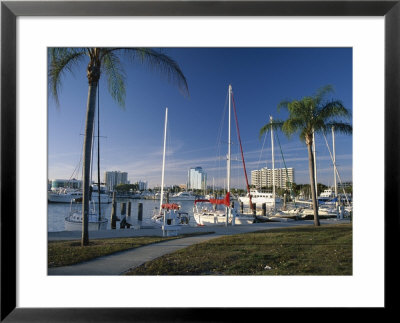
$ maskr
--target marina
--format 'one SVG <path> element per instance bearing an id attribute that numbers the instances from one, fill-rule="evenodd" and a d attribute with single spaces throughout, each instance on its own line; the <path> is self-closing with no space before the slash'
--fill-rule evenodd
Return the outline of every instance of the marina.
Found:
<path id="1" fill-rule="evenodd" d="M 118 216 L 121 212 L 122 203 L 126 203 L 131 202 L 131 219 L 133 226 L 138 226 L 138 213 L 139 203 L 141 203 L 143 210 L 142 227 L 154 227 L 155 225 L 151 219 L 154 215 L 154 210 L 160 206 L 159 200 L 147 199 L 139 199 L 117 198 L 117 212 Z M 69 213 L 70 209 L 70 204 L 62 203 L 50 203 L 48 206 L 48 232 L 60 232 L 66 230 L 64 220 Z M 297 216 L 300 220 L 302 214 L 306 217 L 308 215 L 312 215 L 312 211 L 307 204 L 296 203 L 297 209 L 291 203 L 290 209 L 299 211 L 298 212 L 288 211 L 284 214 L 277 214 L 284 204 L 278 205 L 278 211 L 272 212 L 272 208 L 266 207 L 265 212 L 270 215 L 271 221 L 279 221 L 279 215 L 281 218 L 287 216 L 292 218 Z M 198 227 L 194 217 L 194 201 L 181 201 L 179 203 L 181 212 L 187 213 L 189 218 L 188 225 L 191 227 Z M 102 205 L 102 213 L 108 220 L 111 216 L 112 204 Z M 240 204 L 234 202 L 233 212 L 241 213 Z M 260 207 L 256 209 L 256 213 L 262 220 L 263 210 L 261 204 Z M 350 209 L 342 216 L 344 218 L 350 219 Z M 244 212 L 251 216 L 252 212 L 249 208 L 244 208 Z M 109 220 L 105 228 L 105 230 L 111 230 L 111 223 Z M 221 219 L 223 226 L 226 222 L 226 216 Z M 330 214 L 330 218 L 336 218 L 338 214 Z M 118 224 L 116 230 L 120 230 Z M 323 217 L 324 213 L 321 214 Z"/>
<path id="2" fill-rule="evenodd" d="M 161 245 L 171 247 L 177 244 L 165 240 L 178 239 L 186 246 L 226 235 L 313 224 L 318 227 L 323 223 L 352 225 L 352 171 L 346 158 L 351 155 L 352 144 L 344 136 L 352 133 L 349 92 L 346 97 L 346 106 L 338 99 L 333 98 L 334 87 L 328 82 L 318 88 L 310 84 L 307 92 L 297 93 L 295 88 L 288 91 L 286 81 L 275 91 L 275 81 L 282 65 L 273 63 L 274 58 L 295 58 L 302 67 L 304 52 L 318 60 L 323 52 L 306 49 L 278 49 L 279 55 L 267 48 L 221 49 L 169 49 L 185 67 L 192 66 L 188 79 L 176 61 L 160 49 L 142 48 L 50 48 L 49 82 L 52 87 L 53 103 L 59 104 L 58 93 L 61 71 L 80 60 L 88 62 L 86 73 L 87 83 L 71 91 L 75 83 L 68 82 L 70 94 L 88 87 L 86 112 L 72 108 L 75 118 L 67 132 L 75 137 L 67 148 L 63 135 L 61 118 L 50 109 L 48 196 L 48 240 L 80 239 L 79 251 L 93 250 L 93 256 L 108 255 L 105 264 L 101 260 L 94 270 L 84 269 L 83 274 L 95 274 L 116 261 L 123 262 L 123 266 L 134 267 L 127 258 L 118 256 L 119 250 L 132 249 L 123 254 L 151 253 L 160 256 Z M 140 63 L 155 68 L 191 100 L 181 100 L 157 83 L 155 95 L 150 95 L 148 84 L 135 84 L 136 92 L 126 91 L 122 63 L 132 63 L 137 54 L 141 57 Z M 59 241 L 60 245 L 51 244 L 53 255 L 70 253 L 68 242 Z M 351 50 L 340 49 L 337 53 L 346 58 L 346 62 L 351 62 Z M 70 265 L 83 260 L 72 252 L 68 260 Z M 100 96 L 106 88 L 99 78 L 105 74 L 109 94 Z M 199 52 L 210 54 L 203 64 L 193 64 L 194 57 L 200 61 L 205 58 Z M 300 135 L 301 146 L 289 140 L 292 135 Z M 216 253 L 230 255 L 230 248 L 217 248 Z M 125 98 L 129 99 L 126 111 L 111 108 L 116 104 L 125 108 Z M 207 66 L 210 61 L 221 67 L 221 72 Z M 214 265 L 202 272 L 220 273 Z M 332 151 L 326 137 L 328 131 L 332 133 Z M 52 263 L 62 264 L 65 257 L 56 257 Z M 255 61 L 268 69 L 253 69 Z M 281 109 L 286 109 L 285 121 L 278 113 Z M 236 68 L 243 64 L 250 64 L 241 72 Z M 119 238 L 133 238 L 129 244 Z M 197 79 L 189 91 L 189 82 Z M 124 274 L 120 267 L 114 274 Z M 63 107 L 62 113 L 72 113 Z M 321 136 L 325 139 L 326 147 L 322 144 Z M 261 240 L 269 239 L 261 233 Z M 109 237 L 117 240 L 101 241 Z M 236 266 L 229 257 L 230 266 Z M 72 107 L 84 105 L 76 102 Z M 232 83 L 238 95 L 234 95 Z M 137 72 L 132 68 L 128 74 Z M 79 102 L 84 102 L 82 93 Z M 165 117 L 160 113 L 165 108 Z M 296 232 L 302 236 L 302 229 Z"/>
<path id="3" fill-rule="evenodd" d="M 132 218 L 133 224 L 137 224 L 138 216 L 138 206 L 140 202 L 143 207 L 143 219 L 142 225 L 143 227 L 156 225 L 151 220 L 154 213 L 154 209 L 159 207 L 159 200 L 143 199 L 137 199 L 117 198 L 117 210 L 116 212 L 119 216 L 121 212 L 121 204 L 131 202 L 132 212 Z M 64 222 L 65 217 L 67 216 L 70 210 L 70 204 L 48 204 L 48 232 L 58 232 L 66 230 Z M 181 207 L 181 211 L 189 213 L 189 225 L 196 226 L 193 216 L 193 201 L 184 201 L 180 203 Z M 111 217 L 112 203 L 108 204 L 102 206 L 102 213 L 108 220 Z M 111 221 L 109 221 L 105 229 L 107 230 L 111 230 Z M 117 226 L 119 229 L 119 224 Z"/>

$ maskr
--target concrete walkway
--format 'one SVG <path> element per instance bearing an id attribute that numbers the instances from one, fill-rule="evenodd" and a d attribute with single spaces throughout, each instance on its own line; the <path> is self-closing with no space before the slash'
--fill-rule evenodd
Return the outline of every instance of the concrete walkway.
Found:
<path id="1" fill-rule="evenodd" d="M 303 225 L 312 225 L 314 221 L 293 221 L 289 222 L 272 222 L 247 225 L 228 226 L 190 227 L 182 227 L 180 234 L 199 232 L 210 233 L 210 234 L 182 238 L 149 245 L 101 257 L 85 262 L 70 266 L 50 268 L 48 270 L 48 275 L 120 275 L 147 262 L 169 253 L 185 248 L 191 245 L 226 235 L 238 234 L 276 228 L 282 228 Z M 159 228 L 134 230 L 135 229 L 116 230 L 109 230 L 93 232 L 88 233 L 91 239 L 101 238 L 124 237 L 147 236 L 162 236 L 162 230 Z M 65 240 L 80 239 L 81 233 L 79 232 L 54 232 L 48 234 L 49 240 Z M 350 221 L 342 220 L 321 220 L 321 224 L 338 223 L 347 223 Z"/>

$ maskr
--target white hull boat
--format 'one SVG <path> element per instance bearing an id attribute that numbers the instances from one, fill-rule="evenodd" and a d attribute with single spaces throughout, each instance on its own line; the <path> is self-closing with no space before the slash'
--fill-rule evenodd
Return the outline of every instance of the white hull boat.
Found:
<path id="1" fill-rule="evenodd" d="M 100 193 L 100 203 L 103 204 L 108 204 L 112 202 L 112 199 L 108 194 L 104 193 Z M 92 192 L 92 200 L 96 203 L 98 203 L 98 198 L 99 200 L 98 193 L 96 192 Z"/>
<path id="2" fill-rule="evenodd" d="M 65 219 L 65 231 L 82 231 L 82 204 L 77 204 L 73 201 L 71 201 L 71 205 L 69 215 Z M 89 212 L 88 219 L 88 230 L 91 231 L 106 230 L 107 228 L 108 220 L 102 216 L 99 220 L 99 216 L 95 209 L 93 201 L 91 205 Z"/>
<path id="3" fill-rule="evenodd" d="M 169 201 L 194 201 L 196 198 L 197 197 L 190 192 L 181 192 L 169 197 Z"/>
<path id="4" fill-rule="evenodd" d="M 201 226 L 220 225 L 226 225 L 227 214 L 226 210 L 216 210 L 208 208 L 204 208 L 204 206 L 200 207 L 202 208 L 195 209 L 194 213 L 194 217 L 197 224 Z M 232 208 L 232 212 L 228 219 L 228 225 L 239 225 L 254 224 L 255 218 L 251 215 L 239 214 Z"/>
<path id="5" fill-rule="evenodd" d="M 73 199 L 77 199 L 82 198 L 83 195 L 82 191 L 77 190 L 73 190 L 61 189 L 62 190 L 53 191 L 49 191 L 48 194 L 48 202 L 51 203 L 70 203 Z"/>
<path id="6" fill-rule="evenodd" d="M 275 204 L 279 204 L 282 200 L 280 198 L 275 196 L 275 198 L 274 199 L 273 193 L 269 193 L 259 192 L 256 190 L 251 190 L 250 192 L 252 203 L 257 205 L 259 206 L 265 203 L 266 204 L 271 204 L 271 205 Z M 249 194 L 245 196 L 239 197 L 238 200 L 245 205 L 249 205 L 250 201 Z"/>
<path id="7" fill-rule="evenodd" d="M 327 208 L 319 208 L 318 210 L 318 214 L 319 216 L 328 217 L 337 217 L 337 212 L 335 209 Z M 312 209 L 303 209 L 300 213 L 299 215 L 303 218 L 305 218 L 309 216 L 314 216 L 314 210 Z"/>
<path id="8" fill-rule="evenodd" d="M 228 143 L 227 166 L 227 192 L 224 199 L 201 199 L 195 200 L 193 214 L 194 212 L 194 218 L 197 224 L 202 226 L 215 225 L 233 225 L 250 224 L 254 223 L 255 218 L 251 215 L 238 214 L 231 204 L 230 186 L 231 172 L 231 126 L 230 122 L 231 118 L 232 89 L 231 85 L 229 85 L 228 90 L 229 97 L 228 102 L 229 102 L 228 133 Z M 237 134 L 238 132 L 239 141 L 242 153 L 242 158 L 244 169 L 245 170 L 245 166 L 238 124 L 236 118 Z M 247 176 L 245 171 L 246 182 L 247 182 Z M 236 110 L 234 107 L 235 115 L 236 116 Z"/>
<path id="9" fill-rule="evenodd" d="M 159 226 L 163 226 L 164 224 L 164 217 L 166 217 L 166 224 L 183 225 L 188 225 L 190 220 L 190 218 L 187 212 L 183 212 L 179 211 L 180 206 L 176 204 L 163 204 L 162 207 L 161 212 L 156 208 L 152 217 L 151 220 L 153 223 Z"/>
<path id="10" fill-rule="evenodd" d="M 108 204 L 112 202 L 112 199 L 107 189 L 104 185 L 100 185 L 100 203 L 103 204 Z M 95 184 L 91 186 L 92 190 L 91 195 L 91 200 L 95 202 L 95 203 L 99 203 L 99 191 L 98 189 L 99 185 L 97 184 Z"/>
<path id="11" fill-rule="evenodd" d="M 227 225 L 227 216 L 226 207 L 223 209 L 216 209 L 211 205 L 206 206 L 202 204 L 195 203 L 194 212 L 194 218 L 197 224 L 201 226 L 212 225 Z M 232 224 L 232 217 L 228 217 L 228 224 Z"/>

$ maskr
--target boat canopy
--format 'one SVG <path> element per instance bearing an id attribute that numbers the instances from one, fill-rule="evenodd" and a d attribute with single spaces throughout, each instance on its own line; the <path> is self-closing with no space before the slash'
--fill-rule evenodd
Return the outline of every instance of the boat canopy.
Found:
<path id="1" fill-rule="evenodd" d="M 162 204 L 162 209 L 170 209 L 179 210 L 180 206 L 177 204 L 173 203 L 171 204 Z"/>
<path id="2" fill-rule="evenodd" d="M 227 193 L 224 199 L 199 199 L 195 200 L 195 204 L 199 202 L 206 202 L 214 204 L 222 204 L 228 206 L 230 206 L 230 192 L 227 192 Z"/>

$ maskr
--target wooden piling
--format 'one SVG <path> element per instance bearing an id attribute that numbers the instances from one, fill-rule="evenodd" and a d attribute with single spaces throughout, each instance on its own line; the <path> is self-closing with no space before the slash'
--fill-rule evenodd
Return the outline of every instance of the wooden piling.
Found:
<path id="1" fill-rule="evenodd" d="M 120 229 L 124 229 L 126 225 L 126 203 L 121 203 L 121 217 L 120 215 L 121 220 L 120 225 Z"/>
<path id="2" fill-rule="evenodd" d="M 266 216 L 266 203 L 263 203 L 262 206 L 262 215 L 265 216 Z"/>
<path id="3" fill-rule="evenodd" d="M 127 216 L 130 217 L 131 215 L 131 201 L 129 201 L 128 204 L 127 212 Z"/>
<path id="4" fill-rule="evenodd" d="M 242 202 L 240 202 L 240 211 L 242 215 L 244 211 L 244 203 Z"/>
<path id="5" fill-rule="evenodd" d="M 283 200 L 283 206 L 282 210 L 286 210 L 286 193 L 284 193 Z"/>
<path id="6" fill-rule="evenodd" d="M 253 203 L 253 215 L 256 215 L 256 203 Z"/>
<path id="7" fill-rule="evenodd" d="M 116 197 L 116 192 L 113 192 L 112 204 L 111 217 L 111 229 L 116 229 L 116 212 L 117 208 Z"/>
<path id="8" fill-rule="evenodd" d="M 139 230 L 142 224 L 143 212 L 143 203 L 138 203 L 138 226 Z"/>

